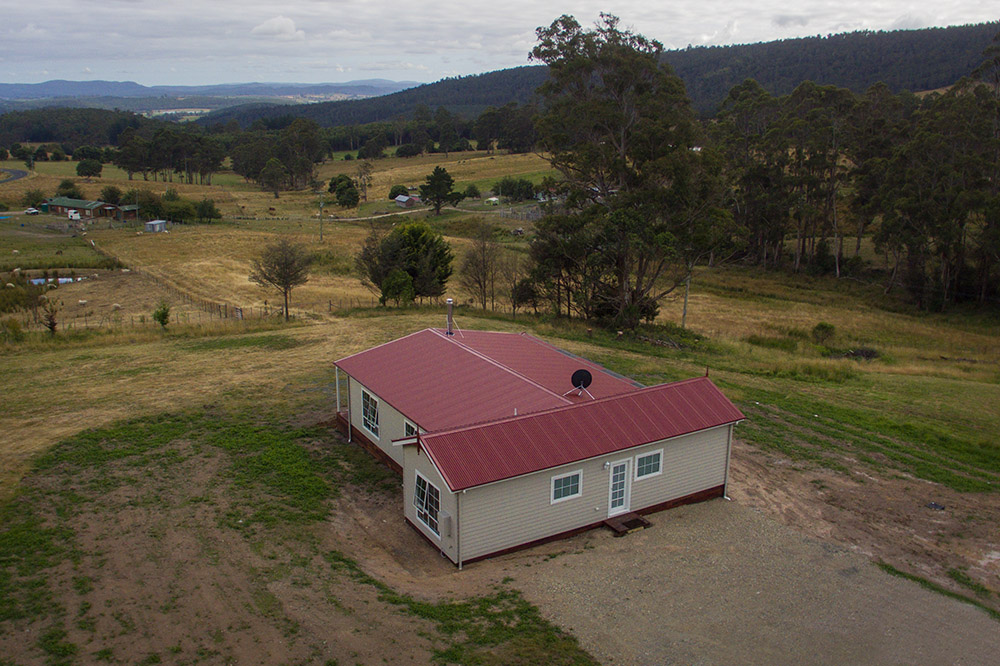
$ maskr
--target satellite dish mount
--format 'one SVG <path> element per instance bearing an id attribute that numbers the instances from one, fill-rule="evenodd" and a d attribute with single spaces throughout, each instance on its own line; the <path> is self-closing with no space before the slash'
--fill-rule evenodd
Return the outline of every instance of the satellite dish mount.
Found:
<path id="1" fill-rule="evenodd" d="M 585 393 L 593 400 L 594 396 L 587 390 L 593 380 L 592 374 L 586 369 L 578 369 L 572 374 L 571 379 L 572 388 L 562 395 L 565 396 L 574 392 L 579 396 Z"/>

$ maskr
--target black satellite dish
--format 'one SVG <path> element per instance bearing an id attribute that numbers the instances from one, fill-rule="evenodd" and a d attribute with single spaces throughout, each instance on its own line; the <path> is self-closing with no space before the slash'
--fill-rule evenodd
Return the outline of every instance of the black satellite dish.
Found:
<path id="1" fill-rule="evenodd" d="M 571 382 L 574 389 L 586 389 L 591 385 L 593 378 L 591 373 L 585 369 L 577 369 L 572 375 Z"/>

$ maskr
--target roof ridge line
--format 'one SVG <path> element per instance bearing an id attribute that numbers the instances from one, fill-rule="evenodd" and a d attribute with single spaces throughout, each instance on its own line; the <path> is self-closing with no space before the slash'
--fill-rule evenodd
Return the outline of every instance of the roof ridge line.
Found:
<path id="1" fill-rule="evenodd" d="M 483 427 L 487 425 L 492 425 L 527 419 L 561 411 L 567 411 L 574 408 L 581 408 L 586 406 L 629 397 L 635 395 L 702 380 L 707 380 L 718 390 L 708 378 L 703 376 L 694 377 L 637 389 L 629 392 L 607 396 L 586 402 L 569 404 L 528 413 L 503 417 L 497 419 L 466 424 L 448 429 L 421 433 L 421 440 L 425 436 L 430 438 Z"/>
<path id="2" fill-rule="evenodd" d="M 574 404 L 573 402 L 511 368 L 455 339 L 455 336 L 449 336 L 440 332 L 439 330 L 431 328 L 431 331 L 444 339 L 456 344 L 462 349 L 474 355 L 507 372 L 541 390 L 563 401 L 568 405 Z"/>
<path id="3" fill-rule="evenodd" d="M 419 330 L 396 339 L 390 340 L 376 346 L 354 353 L 333 362 L 335 366 L 342 362 L 350 359 L 354 357 L 396 342 L 419 334 L 425 331 L 434 331 L 430 328 Z"/>

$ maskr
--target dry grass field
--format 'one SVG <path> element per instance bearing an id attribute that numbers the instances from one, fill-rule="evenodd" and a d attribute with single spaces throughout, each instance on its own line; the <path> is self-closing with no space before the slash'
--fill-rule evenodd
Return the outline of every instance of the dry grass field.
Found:
<path id="1" fill-rule="evenodd" d="M 43 467 L 54 450 L 62 470 L 76 469 L 70 452 L 96 428 L 105 443 L 163 427 L 171 432 L 166 453 L 108 465 L 111 474 L 132 478 L 102 505 L 105 516 L 163 506 L 178 525 L 198 524 L 186 506 L 210 506 L 211 535 L 195 529 L 190 537 L 202 550 L 171 561 L 171 574 L 149 580 L 167 617 L 178 617 L 169 599 L 198 597 L 182 573 L 226 549 L 235 528 L 241 536 L 239 565 L 229 566 L 222 578 L 198 577 L 198 586 L 250 580 L 237 593 L 252 611 L 224 610 L 230 630 L 245 638 L 258 631 L 298 647 L 266 661 L 336 659 L 341 663 L 392 660 L 393 649 L 351 653 L 309 644 L 287 623 L 291 607 L 308 596 L 305 626 L 340 593 L 354 647 L 376 643 L 365 619 L 396 593 L 329 550 L 339 534 L 324 532 L 322 549 L 312 550 L 316 534 L 275 555 L 282 530 L 295 530 L 279 521 L 251 537 L 229 522 L 235 496 L 268 480 L 245 481 L 240 463 L 208 453 L 217 426 L 234 442 L 270 441 L 274 428 L 327 421 L 334 401 L 332 360 L 443 321 L 440 307 L 379 308 L 354 273 L 353 257 L 373 224 L 382 230 L 411 216 L 326 220 L 322 243 L 311 193 L 283 193 L 279 199 L 251 188 L 177 186 L 188 197 L 219 196 L 228 218 L 215 225 L 175 225 L 168 234 L 137 234 L 135 228 L 91 228 L 85 239 L 45 230 L 46 216 L 0 222 L 2 247 L 20 249 L 16 259 L 89 276 L 89 280 L 57 288 L 63 324 L 55 338 L 33 329 L 22 342 L 0 343 L 0 502 L 42 490 L 60 506 L 105 484 L 97 467 L 82 472 L 81 481 L 60 481 Z M 1000 335 L 995 312 L 916 313 L 877 284 L 725 267 L 699 272 L 692 283 L 686 331 L 679 330 L 683 294 L 675 293 L 663 303 L 658 320 L 640 339 L 541 314 L 482 313 L 463 306 L 457 315 L 461 327 L 531 332 L 647 384 L 708 373 L 749 417 L 739 427 L 733 462 L 733 498 L 820 540 L 835 541 L 924 584 L 996 612 L 1000 607 L 1000 549 L 996 542 L 1000 480 Z M 291 294 L 296 321 L 215 319 L 185 297 L 257 308 L 278 298 L 247 280 L 250 259 L 263 245 L 282 236 L 302 243 L 319 259 L 309 282 Z M 536 178 L 546 165 L 535 156 L 488 156 L 481 153 L 379 161 L 373 198 L 397 183 L 417 185 L 436 163 L 443 163 L 461 184 L 512 175 Z M 350 455 L 335 442 L 312 432 L 301 440 L 323 478 L 340 480 L 343 470 L 365 470 L 367 481 L 346 483 L 321 501 L 337 507 L 332 523 L 346 532 L 379 530 L 371 517 L 347 508 L 355 497 L 378 516 L 395 510 L 377 489 L 380 477 L 358 460 L 331 462 L 326 454 Z M 186 657 L 252 659 L 230 640 L 200 636 L 187 618 L 178 644 L 157 645 L 158 660 L 176 649 Z M 460 260 L 480 213 L 465 211 L 436 217 L 414 212 L 444 234 Z M 169 541 L 170 530 L 149 512 L 129 523 L 141 537 L 128 553 L 140 560 Z M 95 621 L 116 659 L 137 662 L 150 656 L 130 651 L 128 626 L 109 611 Z M 399 649 L 414 663 L 433 658 L 438 616 L 423 608 L 423 638 L 409 637 Z M 54 187 L 65 164 L 49 164 L 54 170 L 0 186 L 0 200 L 45 182 Z M 133 475 L 147 461 L 170 478 L 191 479 L 182 490 L 161 488 Z M 139 610 L 111 602 L 114 612 L 141 618 L 146 631 L 162 619 L 155 608 Z M 162 299 L 172 304 L 172 322 L 164 331 L 149 322 L 150 312 Z M 88 246 L 90 241 L 130 269 L 81 268 L 104 258 Z M 389 546 L 379 542 L 354 556 L 397 561 Z M 509 663 L 492 653 L 454 657 L 452 663 Z M 87 645 L 86 610 L 66 641 Z M 74 576 L 99 576 L 65 564 L 61 579 L 72 588 Z M 329 162 L 320 171 L 325 179 L 357 163 Z M 813 328 L 822 321 L 833 326 L 829 340 L 814 339 Z M 325 588 L 298 588 L 307 569 Z M 453 278 L 447 295 L 469 301 Z M 333 581 L 317 573 L 319 565 L 347 578 Z M 55 639 L 44 651 L 53 664 L 61 642 Z M 193 605 L 190 612 L 221 613 L 218 607 Z M 118 558 L 112 569 L 126 571 L 136 563 Z M 115 179 L 82 185 L 88 193 Z M 5 646 L 3 611 L 0 606 L 0 646 Z M 93 522 L 112 532 L 110 518 Z M 300 449 L 284 442 L 281 456 Z M 520 663 L 550 663 L 547 655 Z M 231 219 L 239 210 L 256 219 Z M 142 596 L 132 588 L 129 604 Z"/>

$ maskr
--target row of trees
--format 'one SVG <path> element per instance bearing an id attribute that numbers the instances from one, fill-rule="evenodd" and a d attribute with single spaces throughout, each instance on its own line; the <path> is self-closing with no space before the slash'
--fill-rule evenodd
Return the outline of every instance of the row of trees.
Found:
<path id="1" fill-rule="evenodd" d="M 738 227 L 745 235 L 747 260 L 770 268 L 789 264 L 793 271 L 808 269 L 840 275 L 860 269 L 862 238 L 870 231 L 887 267 L 886 291 L 901 282 L 918 306 L 939 308 L 963 299 L 983 302 L 995 297 L 1000 289 L 998 254 L 1000 250 L 1000 42 L 995 42 L 974 74 L 945 93 L 920 99 L 910 93 L 892 94 L 885 85 L 876 85 L 860 96 L 841 88 L 804 83 L 786 97 L 775 97 L 751 80 L 731 90 L 712 133 L 725 158 L 731 210 Z"/>
<path id="2" fill-rule="evenodd" d="M 919 98 L 875 86 L 861 96 L 841 88 L 804 83 L 789 95 L 775 98 L 752 80 L 733 88 L 717 121 L 706 126 L 696 120 L 679 79 L 660 63 L 661 44 L 620 28 L 615 17 L 603 15 L 595 30 L 585 30 L 568 15 L 540 30 L 532 58 L 548 65 L 551 76 L 539 91 L 545 103 L 536 125 L 539 143 L 563 178 L 548 186 L 559 191 L 562 203 L 538 223 L 528 256 L 516 261 L 503 251 L 488 226 L 481 229 L 458 271 L 463 288 L 485 308 L 501 295 L 513 306 L 548 300 L 554 312 L 629 327 L 656 316 L 659 299 L 678 288 L 689 289 L 694 268 L 736 257 L 765 267 L 843 275 L 861 270 L 862 238 L 871 236 L 885 259 L 886 289 L 902 283 L 918 307 L 942 307 L 961 300 L 995 301 L 1000 286 L 1000 41 L 995 42 L 974 75 L 944 94 Z M 367 278 L 376 288 L 382 284 L 369 269 Z"/>
<path id="3" fill-rule="evenodd" d="M 213 174 L 221 169 L 226 153 L 224 146 L 212 138 L 167 126 L 163 126 L 148 137 L 138 130 L 130 128 L 123 132 L 119 149 L 113 158 L 113 163 L 127 173 L 130 181 L 135 174 L 141 174 L 144 180 L 161 178 L 165 181 L 173 182 L 174 176 L 178 175 L 183 182 L 210 185 Z"/>

